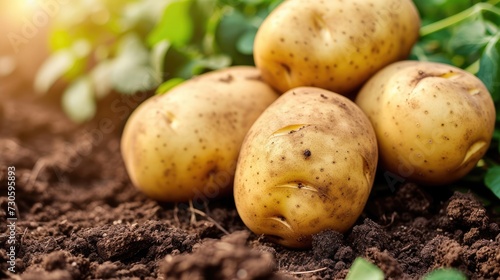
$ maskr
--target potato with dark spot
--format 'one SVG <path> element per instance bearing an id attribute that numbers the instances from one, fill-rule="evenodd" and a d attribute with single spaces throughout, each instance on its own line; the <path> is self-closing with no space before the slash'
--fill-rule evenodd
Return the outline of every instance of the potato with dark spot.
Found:
<path id="1" fill-rule="evenodd" d="M 341 95 L 322 89 L 311 87 L 299 87 L 286 92 L 262 114 L 249 131 L 243 143 L 238 162 L 234 186 L 234 194 L 237 210 L 244 223 L 256 234 L 263 234 L 279 244 L 297 248 L 310 246 L 312 235 L 326 229 L 344 232 L 352 226 L 362 211 L 369 195 L 373 183 L 378 157 L 376 138 L 372 127 L 366 116 L 353 102 Z"/>
<path id="2" fill-rule="evenodd" d="M 262 81 L 259 70 L 254 67 L 240 66 L 216 71 L 198 76 L 174 88 L 165 94 L 152 97 L 139 106 L 130 117 L 124 129 L 121 144 L 121 150 L 127 171 L 134 185 L 153 199 L 172 202 L 209 199 L 230 191 L 233 181 L 240 146 L 249 128 L 257 118 L 278 96 L 274 90 Z"/>
<path id="3" fill-rule="evenodd" d="M 361 107 L 371 120 L 378 138 L 380 156 L 382 165 L 389 171 L 386 176 L 390 183 L 408 180 L 430 185 L 440 185 L 447 184 L 459 179 L 468 173 L 487 151 L 493 134 L 496 113 L 492 98 L 484 84 L 475 76 L 463 70 L 446 64 L 414 61 L 402 61 L 388 66 L 376 74 L 364 85 L 356 99 L 356 103 Z"/>
<path id="4" fill-rule="evenodd" d="M 254 45 L 254 59 L 257 66 L 262 72 L 264 80 L 281 92 L 300 86 L 312 86 L 327 89 L 343 95 L 349 95 L 358 89 L 366 80 L 380 69 L 393 62 L 407 58 L 414 44 L 418 38 L 420 23 L 418 12 L 411 0 L 384 0 L 380 1 L 370 0 L 289 0 L 282 3 L 267 17 L 258 30 Z"/>

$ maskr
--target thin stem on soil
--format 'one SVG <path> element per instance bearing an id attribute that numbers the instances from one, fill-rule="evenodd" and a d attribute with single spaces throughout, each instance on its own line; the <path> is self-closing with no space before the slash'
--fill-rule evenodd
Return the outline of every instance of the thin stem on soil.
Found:
<path id="1" fill-rule="evenodd" d="M 191 212 L 191 214 L 190 223 L 193 224 L 196 222 L 196 217 L 194 213 L 194 208 L 192 200 L 189 200 L 189 208 Z"/>
<path id="2" fill-rule="evenodd" d="M 289 274 L 294 275 L 298 275 L 305 274 L 314 273 L 326 270 L 327 268 L 328 267 L 325 267 L 321 268 L 313 270 L 308 271 L 292 272 L 288 272 Z"/>
<path id="3" fill-rule="evenodd" d="M 189 210 L 191 210 L 193 214 L 195 213 L 200 215 L 204 217 L 211 222 L 214 223 L 215 226 L 225 234 L 227 235 L 231 234 L 218 223 L 212 218 L 205 213 L 197 209 L 193 208 Z"/>
<path id="4" fill-rule="evenodd" d="M 31 189 L 34 186 L 40 172 L 45 167 L 46 163 L 46 159 L 45 158 L 41 158 L 37 160 L 33 168 L 27 183 L 27 189 Z"/>
<path id="5" fill-rule="evenodd" d="M 26 227 L 22 234 L 22 236 L 20 240 L 20 246 L 22 247 L 24 242 L 24 238 L 28 230 L 28 228 Z"/>

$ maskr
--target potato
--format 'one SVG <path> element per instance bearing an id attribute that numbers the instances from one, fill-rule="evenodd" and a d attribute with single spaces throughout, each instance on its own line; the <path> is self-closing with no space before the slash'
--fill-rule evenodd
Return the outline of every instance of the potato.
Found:
<path id="1" fill-rule="evenodd" d="M 254 44 L 254 59 L 257 66 L 262 71 L 263 79 L 281 92 L 300 86 L 314 86 L 330 90 L 347 96 L 359 88 L 362 84 L 377 71 L 390 63 L 407 58 L 412 47 L 418 38 L 420 23 L 418 12 L 411 0 L 385 0 L 377 1 L 355 0 L 350 1 L 334 0 L 289 0 L 282 3 L 267 17 L 258 30 Z"/>
<path id="2" fill-rule="evenodd" d="M 344 232 L 352 226 L 362 211 L 369 195 L 374 179 L 378 156 L 376 137 L 370 122 L 361 110 L 350 100 L 338 94 L 322 89 L 310 87 L 300 87 L 286 92 L 261 115 L 249 131 L 243 143 L 238 162 L 234 186 L 234 194 L 237 210 L 244 223 L 256 234 L 263 234 L 275 242 L 290 247 L 307 247 L 311 245 L 311 236 L 323 230 L 328 229 Z"/>
<path id="3" fill-rule="evenodd" d="M 431 185 L 447 184 L 465 176 L 485 153 L 491 141 L 495 120 L 495 108 L 491 97 L 487 89 L 480 80 L 470 73 L 450 65 L 427 62 L 405 61 L 392 64 L 379 72 L 366 83 L 357 96 L 356 102 L 369 117 L 377 134 L 381 163 L 389 172 L 386 177 L 391 180 L 404 181 L 405 179 Z"/>
<path id="4" fill-rule="evenodd" d="M 204 74 L 190 80 L 174 88 L 165 94 L 152 97 L 140 105 L 129 118 L 124 129 L 121 142 L 121 150 L 127 171 L 134 185 L 151 198 L 162 201 L 177 202 L 209 199 L 225 193 L 231 190 L 240 147 L 247 131 L 263 110 L 269 106 L 278 96 L 275 91 L 261 80 L 260 72 L 255 67 L 239 66 Z"/>

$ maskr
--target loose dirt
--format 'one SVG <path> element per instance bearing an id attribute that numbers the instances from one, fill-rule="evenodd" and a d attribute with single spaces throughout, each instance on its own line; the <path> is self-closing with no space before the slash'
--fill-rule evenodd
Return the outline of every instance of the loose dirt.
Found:
<path id="1" fill-rule="evenodd" d="M 193 211 L 188 204 L 165 204 L 148 199 L 133 187 L 124 168 L 119 149 L 120 132 L 128 114 L 140 100 L 127 99 L 114 95 L 105 100 L 95 121 L 84 125 L 75 125 L 66 118 L 55 101 L 58 97 L 38 99 L 26 95 L 0 101 L 0 222 L 0 278 L 4 279 L 295 279 L 344 279 L 355 257 L 362 256 L 379 266 L 389 279 L 417 279 L 437 267 L 456 267 L 472 279 L 498 279 L 500 275 L 500 242 L 499 215 L 484 207 L 473 194 L 451 191 L 447 188 L 426 188 L 410 183 L 398 186 L 393 193 L 383 186 L 385 182 L 378 182 L 363 213 L 352 230 L 343 234 L 331 231 L 322 232 L 314 236 L 312 250 L 292 250 L 270 243 L 248 231 L 238 216 L 232 197 L 219 198 L 194 207 L 198 210 Z M 17 205 L 15 273 L 9 272 L 7 209 L 7 169 L 10 165 L 16 169 L 16 190 L 15 201 Z"/>

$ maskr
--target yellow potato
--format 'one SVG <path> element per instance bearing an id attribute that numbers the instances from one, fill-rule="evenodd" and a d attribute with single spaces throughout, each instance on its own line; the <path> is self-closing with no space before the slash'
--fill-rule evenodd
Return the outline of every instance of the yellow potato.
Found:
<path id="1" fill-rule="evenodd" d="M 133 113 L 127 122 L 122 136 L 121 149 L 126 168 L 134 185 L 150 197 L 161 201 L 180 202 L 192 199 L 196 200 L 209 199 L 230 191 L 233 182 L 236 163 L 240 147 L 247 131 L 263 110 L 271 104 L 278 96 L 276 92 L 261 80 L 259 70 L 254 67 L 240 66 L 212 72 L 194 78 L 174 88 L 165 94 L 152 97 L 139 106 Z"/>
<path id="2" fill-rule="evenodd" d="M 300 86 L 312 86 L 327 89 L 344 95 L 348 95 L 359 88 L 367 79 L 384 66 L 396 61 L 406 59 L 418 37 L 420 24 L 418 12 L 411 0 L 384 0 L 378 1 L 356 0 L 345 1 L 337 0 L 287 0 L 276 8 L 264 21 L 257 32 L 254 45 L 254 59 L 257 66 L 262 72 L 264 80 L 281 92 Z"/>
<path id="3" fill-rule="evenodd" d="M 254 124 L 248 133 L 242 146 L 238 162 L 234 186 L 234 194 L 237 210 L 244 223 L 256 234 L 263 234 L 276 242 L 289 247 L 310 247 L 312 235 L 326 229 L 331 229 L 341 232 L 348 230 L 356 221 L 363 209 L 369 195 L 374 179 L 378 156 L 375 133 L 369 121 L 362 111 L 350 100 L 338 94 L 322 89 L 310 87 L 300 87 L 286 92 L 265 111 Z"/>
<path id="4" fill-rule="evenodd" d="M 356 102 L 369 117 L 377 134 L 381 163 L 389 172 L 386 177 L 390 180 L 404 181 L 405 179 L 431 185 L 447 184 L 464 176 L 472 169 L 488 149 L 493 133 L 495 121 L 495 108 L 491 97 L 487 89 L 477 77 L 461 69 L 445 64 L 427 62 L 405 61 L 392 64 L 379 72 L 366 83 L 357 96 Z"/>

